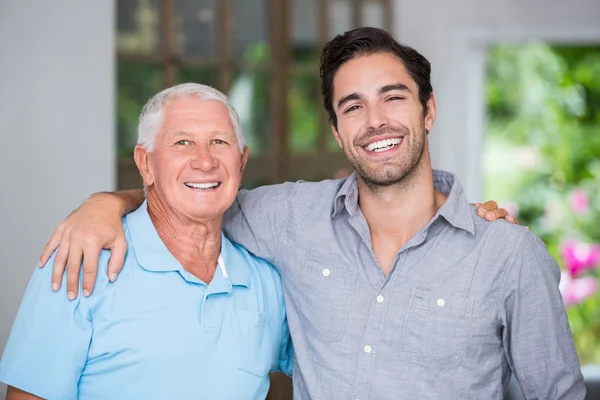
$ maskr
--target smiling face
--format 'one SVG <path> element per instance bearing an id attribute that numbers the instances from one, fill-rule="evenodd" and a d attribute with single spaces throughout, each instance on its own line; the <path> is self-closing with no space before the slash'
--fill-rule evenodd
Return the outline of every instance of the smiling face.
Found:
<path id="1" fill-rule="evenodd" d="M 233 203 L 240 185 L 243 172 L 247 159 L 247 147 L 241 153 L 227 109 L 221 102 L 202 100 L 192 97 L 184 97 L 172 100 L 164 107 L 162 125 L 155 139 L 154 150 L 150 153 L 138 145 L 135 150 L 135 159 L 148 191 L 149 200 L 158 201 L 177 214 L 196 221 L 204 221 L 220 217 Z"/>
<path id="2" fill-rule="evenodd" d="M 426 132 L 431 129 L 435 116 L 435 101 L 432 94 L 427 103 L 428 109 L 426 115 L 419 100 L 419 89 L 406 70 L 403 63 L 391 53 L 376 53 L 354 58 L 341 65 L 333 78 L 333 105 L 337 119 L 337 129 L 332 124 L 332 129 L 337 141 L 343 149 L 349 161 L 363 180 L 371 186 L 389 186 L 410 178 L 423 158 L 426 146 Z"/>

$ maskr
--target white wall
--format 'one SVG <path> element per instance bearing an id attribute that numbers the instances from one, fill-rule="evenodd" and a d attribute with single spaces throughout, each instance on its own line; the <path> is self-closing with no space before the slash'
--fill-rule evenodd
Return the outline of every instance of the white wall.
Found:
<path id="1" fill-rule="evenodd" d="M 395 0 L 395 10 L 396 35 L 399 40 L 416 48 L 431 61 L 434 91 L 437 99 L 438 115 L 435 126 L 430 135 L 431 153 L 434 166 L 456 172 L 466 190 L 470 200 L 481 200 L 481 165 L 479 156 L 482 149 L 481 144 L 484 127 L 484 112 L 482 95 L 486 46 L 492 42 L 522 40 L 528 37 L 537 37 L 554 42 L 600 42 L 600 0 Z"/>
<path id="2" fill-rule="evenodd" d="M 44 244 L 55 225 L 92 192 L 113 189 L 115 185 L 114 80 L 113 54 L 114 6 L 112 1 L 53 0 L 49 1 L 28 0 L 0 1 L 0 147 L 0 313 L 0 355 L 3 350 L 24 290 Z M 5 389 L 0 383 L 0 398 L 4 398 Z"/>

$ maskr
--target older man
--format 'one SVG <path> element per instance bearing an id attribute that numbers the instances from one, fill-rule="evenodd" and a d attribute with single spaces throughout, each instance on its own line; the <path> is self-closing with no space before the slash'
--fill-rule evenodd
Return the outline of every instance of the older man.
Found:
<path id="1" fill-rule="evenodd" d="M 222 234 L 223 213 L 232 205 L 239 187 L 247 156 L 237 115 L 224 95 L 212 88 L 197 84 L 184 84 L 167 89 L 150 99 L 140 117 L 139 138 L 134 157 L 147 189 L 147 201 L 121 221 L 129 247 L 120 279 L 113 284 L 105 277 L 97 282 L 95 296 L 68 299 L 54 295 L 46 286 L 52 269 L 36 270 L 27 290 L 0 367 L 0 380 L 9 385 L 8 399 L 55 398 L 233 399 L 264 399 L 269 387 L 268 371 L 279 370 L 291 374 L 291 347 L 279 274 L 270 264 L 249 254 L 245 249 L 230 242 Z M 109 252 L 100 254 L 100 266 L 106 271 Z"/>

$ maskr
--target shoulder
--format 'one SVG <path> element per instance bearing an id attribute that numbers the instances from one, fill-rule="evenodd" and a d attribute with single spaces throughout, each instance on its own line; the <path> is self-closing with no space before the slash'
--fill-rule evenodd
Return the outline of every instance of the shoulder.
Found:
<path id="1" fill-rule="evenodd" d="M 238 195 L 238 200 L 241 202 L 256 200 L 266 200 L 270 201 L 279 200 L 289 200 L 296 199 L 298 195 L 307 200 L 313 199 L 316 200 L 325 197 L 334 196 L 344 183 L 346 179 L 330 179 L 316 182 L 306 181 L 301 180 L 293 182 L 287 182 L 279 184 L 262 186 L 249 190 L 241 190 Z"/>
<path id="2" fill-rule="evenodd" d="M 503 219 L 498 219 L 490 222 L 478 216 L 476 207 L 471 207 L 470 213 L 470 217 L 473 222 L 475 231 L 475 235 L 478 239 L 483 240 L 488 244 L 499 243 L 510 246 L 507 250 L 512 251 L 524 237 L 528 235 L 535 236 L 526 228 L 520 225 L 511 223 Z"/>
<path id="3" fill-rule="evenodd" d="M 542 273 L 547 274 L 557 279 L 560 275 L 560 269 L 556 261 L 549 252 L 545 243 L 536 235 L 526 228 L 520 225 L 510 223 L 502 219 L 489 222 L 477 216 L 475 211 L 473 219 L 474 220 L 476 233 L 484 243 L 484 250 L 499 259 L 505 260 L 506 273 L 510 274 L 514 273 L 519 274 L 521 269 L 526 269 L 529 271 L 538 270 Z"/>

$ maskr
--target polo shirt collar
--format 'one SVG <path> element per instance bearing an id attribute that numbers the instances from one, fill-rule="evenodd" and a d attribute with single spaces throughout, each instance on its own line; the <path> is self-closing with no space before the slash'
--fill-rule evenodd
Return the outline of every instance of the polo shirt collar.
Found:
<path id="1" fill-rule="evenodd" d="M 130 242 L 139 265 L 146 270 L 156 272 L 179 271 L 183 277 L 190 275 L 170 252 L 160 237 L 147 211 L 147 200 L 139 208 L 125 217 L 130 235 Z M 217 274 L 222 274 L 231 284 L 248 287 L 250 283 L 250 273 L 248 265 L 237 248 L 221 233 L 221 252 L 219 258 L 219 264 L 215 273 L 215 279 Z"/>

